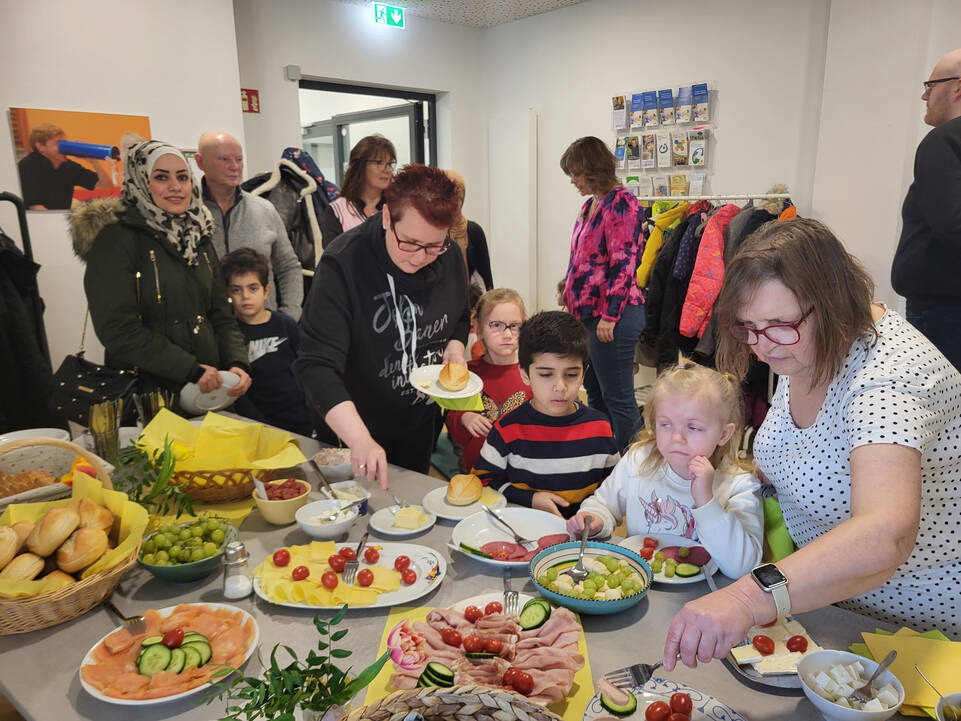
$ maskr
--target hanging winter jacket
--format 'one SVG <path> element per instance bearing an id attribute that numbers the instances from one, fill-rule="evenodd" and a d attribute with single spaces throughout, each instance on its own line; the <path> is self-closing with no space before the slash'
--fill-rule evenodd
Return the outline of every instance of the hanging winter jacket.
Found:
<path id="1" fill-rule="evenodd" d="M 687 338 L 700 337 L 704 332 L 711 318 L 714 302 L 720 290 L 724 274 L 724 229 L 740 210 L 739 206 L 731 203 L 719 209 L 709 220 L 702 237 L 680 319 L 679 332 Z"/>

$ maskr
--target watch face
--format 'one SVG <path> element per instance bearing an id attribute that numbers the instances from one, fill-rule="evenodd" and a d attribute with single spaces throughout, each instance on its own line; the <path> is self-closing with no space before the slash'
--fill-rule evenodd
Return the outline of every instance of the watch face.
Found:
<path id="1" fill-rule="evenodd" d="M 765 587 L 771 587 L 786 581 L 785 577 L 775 565 L 771 564 L 766 564 L 752 570 L 752 572 L 761 585 Z"/>

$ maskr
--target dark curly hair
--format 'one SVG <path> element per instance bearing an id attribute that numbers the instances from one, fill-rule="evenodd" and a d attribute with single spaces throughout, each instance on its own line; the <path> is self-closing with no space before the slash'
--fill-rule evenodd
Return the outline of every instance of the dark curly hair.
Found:
<path id="1" fill-rule="evenodd" d="M 385 191 L 385 202 L 389 209 L 391 220 L 395 223 L 400 222 L 407 208 L 411 206 L 431 225 L 438 228 L 449 229 L 460 210 L 460 199 L 455 185 L 442 170 L 434 167 L 413 163 L 404 166 L 395 176 Z"/>
<path id="2" fill-rule="evenodd" d="M 221 261 L 221 269 L 225 281 L 228 285 L 232 277 L 249 273 L 256 274 L 261 284 L 266 288 L 269 280 L 269 267 L 267 259 L 264 255 L 250 248 L 240 248 L 225 255 Z"/>
<path id="3" fill-rule="evenodd" d="M 549 353 L 564 357 L 568 356 L 580 359 L 585 369 L 589 359 L 589 337 L 587 329 L 581 321 L 567 312 L 550 310 L 537 313 L 532 316 L 522 325 L 519 338 L 519 364 L 526 372 L 530 367 L 536 354 Z"/>

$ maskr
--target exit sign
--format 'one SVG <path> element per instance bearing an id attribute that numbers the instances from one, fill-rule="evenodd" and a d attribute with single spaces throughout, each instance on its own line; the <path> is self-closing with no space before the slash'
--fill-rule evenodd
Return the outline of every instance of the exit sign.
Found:
<path id="1" fill-rule="evenodd" d="M 404 28 L 405 24 L 404 17 L 404 8 L 375 2 L 373 5 L 375 23 L 400 28 Z"/>

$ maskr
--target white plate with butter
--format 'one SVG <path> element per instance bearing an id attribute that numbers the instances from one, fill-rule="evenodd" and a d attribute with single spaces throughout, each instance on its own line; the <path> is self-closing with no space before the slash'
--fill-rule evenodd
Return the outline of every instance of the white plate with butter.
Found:
<path id="1" fill-rule="evenodd" d="M 430 490 L 423 498 L 422 502 L 425 509 L 446 520 L 459 521 L 483 510 L 484 504 L 496 511 L 507 506 L 507 500 L 503 495 L 489 487 L 484 487 L 480 499 L 470 504 L 460 506 L 451 504 L 446 499 L 447 485 Z"/>
<path id="2" fill-rule="evenodd" d="M 422 533 L 430 529 L 437 521 L 436 515 L 420 506 L 413 505 L 401 508 L 395 504 L 377 511 L 369 519 L 370 528 L 381 535 L 391 537 L 407 537 Z"/>

